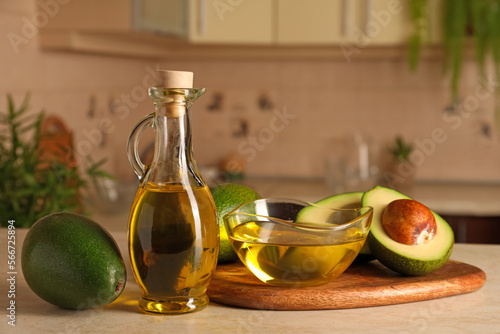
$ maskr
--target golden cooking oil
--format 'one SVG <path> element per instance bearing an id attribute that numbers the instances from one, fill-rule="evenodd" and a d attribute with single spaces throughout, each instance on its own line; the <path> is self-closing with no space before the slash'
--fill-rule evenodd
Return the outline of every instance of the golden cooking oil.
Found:
<path id="1" fill-rule="evenodd" d="M 143 294 L 140 306 L 146 312 L 152 308 L 169 309 L 162 311 L 185 313 L 191 306 L 199 308 L 208 302 L 205 293 L 217 261 L 218 249 L 218 227 L 214 207 L 207 186 L 192 188 L 179 185 L 170 185 L 160 186 L 148 183 L 137 192 L 130 215 L 129 238 L 129 246 L 132 269 Z"/>
<path id="2" fill-rule="evenodd" d="M 271 231 L 263 231 L 265 223 L 251 221 L 235 227 L 230 240 L 240 259 L 261 281 L 272 285 L 294 287 L 301 287 L 325 284 L 342 274 L 350 265 L 356 257 L 367 238 L 349 238 L 349 242 L 334 241 L 324 244 L 316 244 L 314 236 L 305 234 L 298 238 L 296 233 L 283 228 L 278 225 Z M 279 242 L 273 242 L 273 239 L 279 239 Z M 262 241 L 263 235 L 266 240 Z"/>

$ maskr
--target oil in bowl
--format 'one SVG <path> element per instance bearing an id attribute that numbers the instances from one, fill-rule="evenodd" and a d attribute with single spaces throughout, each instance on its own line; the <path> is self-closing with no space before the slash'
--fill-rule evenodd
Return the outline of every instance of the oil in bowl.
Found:
<path id="1" fill-rule="evenodd" d="M 224 217 L 224 220 L 231 244 L 245 266 L 260 280 L 270 285 L 292 287 L 302 287 L 326 284 L 342 274 L 357 256 L 366 239 L 371 222 L 372 211 L 370 207 L 342 210 L 331 209 L 300 201 L 277 199 L 262 199 L 246 203 Z"/>

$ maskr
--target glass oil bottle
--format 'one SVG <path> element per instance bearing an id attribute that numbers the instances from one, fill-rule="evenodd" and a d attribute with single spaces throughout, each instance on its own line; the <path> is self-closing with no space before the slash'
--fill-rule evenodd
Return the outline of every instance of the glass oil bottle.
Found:
<path id="1" fill-rule="evenodd" d="M 140 186 L 137 192 L 130 212 L 128 230 L 128 242 L 130 259 L 135 278 L 142 292 L 142 296 L 139 301 L 139 307 L 143 312 L 157 314 L 181 314 L 200 310 L 208 305 L 207 288 L 217 262 L 219 242 L 219 229 L 217 224 L 216 211 L 212 197 L 198 170 L 193 158 L 189 117 L 189 110 L 194 101 L 204 93 L 205 89 L 192 89 L 192 72 L 170 71 L 160 71 L 161 86 L 149 88 L 149 95 L 155 106 L 155 112 L 142 119 L 135 127 L 130 135 L 127 148 L 128 157 L 133 168 L 140 180 Z M 151 165 L 144 165 L 139 158 L 138 147 L 139 138 L 143 130 L 151 125 L 155 133 L 155 147 Z"/>

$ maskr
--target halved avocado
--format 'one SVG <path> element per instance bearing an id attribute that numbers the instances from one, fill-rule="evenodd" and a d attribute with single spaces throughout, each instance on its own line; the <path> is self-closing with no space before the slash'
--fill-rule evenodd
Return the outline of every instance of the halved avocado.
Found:
<path id="1" fill-rule="evenodd" d="M 403 199 L 412 199 L 395 190 L 384 187 L 378 186 L 366 192 L 365 192 L 362 198 L 362 202 L 363 206 L 369 206 L 373 207 L 373 217 L 368 242 L 369 247 L 374 256 L 383 264 L 389 268 L 401 274 L 414 276 L 426 274 L 435 271 L 445 264 L 451 255 L 454 242 L 454 235 L 452 230 L 448 223 L 437 214 L 431 210 L 435 218 L 437 225 L 435 237 L 426 244 L 416 245 L 407 245 L 394 241 L 385 231 L 382 225 L 381 217 L 386 206 L 394 200 Z"/>
<path id="2" fill-rule="evenodd" d="M 314 204 L 334 209 L 350 209 L 362 207 L 361 200 L 362 200 L 363 192 L 349 192 L 327 197 L 317 202 Z M 318 212 L 314 207 L 306 207 L 299 212 L 296 218 L 296 221 L 304 222 L 311 221 L 317 221 L 323 218 L 317 216 Z M 367 244 L 366 241 L 363 247 L 354 262 L 365 262 L 374 260 L 376 258 L 371 253 Z"/>

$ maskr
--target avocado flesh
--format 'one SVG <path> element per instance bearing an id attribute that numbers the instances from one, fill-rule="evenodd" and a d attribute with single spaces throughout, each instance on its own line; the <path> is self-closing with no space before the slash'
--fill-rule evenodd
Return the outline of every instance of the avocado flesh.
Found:
<path id="1" fill-rule="evenodd" d="M 114 240 L 100 225 L 84 216 L 72 213 L 55 213 L 42 218 L 31 227 L 26 236 L 22 249 L 22 268 L 25 279 L 31 289 L 41 298 L 50 303 L 63 308 L 72 309 L 85 309 L 108 304 L 115 300 L 122 292 L 126 283 L 126 271 L 120 251 Z"/>
<path id="2" fill-rule="evenodd" d="M 328 207 L 334 209 L 353 209 L 362 207 L 362 200 L 363 192 L 349 192 L 327 197 L 315 203 L 316 204 L 324 207 Z M 311 221 L 322 219 L 326 219 L 323 217 L 315 216 L 315 212 L 314 207 L 305 207 L 297 216 L 296 221 L 302 222 Z M 371 253 L 366 241 L 357 257 L 355 258 L 354 262 L 365 262 L 374 260 L 376 258 Z"/>
<path id="3" fill-rule="evenodd" d="M 454 236 L 451 228 L 444 219 L 431 210 L 436 220 L 437 225 L 436 234 L 434 238 L 426 244 L 416 245 L 407 245 L 399 243 L 390 238 L 383 228 L 381 219 L 383 211 L 388 204 L 393 201 L 399 199 L 412 199 L 407 196 L 400 193 L 395 190 L 378 186 L 364 193 L 362 200 L 363 206 L 369 206 L 373 207 L 373 218 L 369 236 L 368 237 L 368 244 L 371 251 L 380 262 L 389 268 L 401 274 L 414 276 L 426 274 L 434 271 L 441 267 L 449 258 L 451 254 L 454 242 Z"/>

